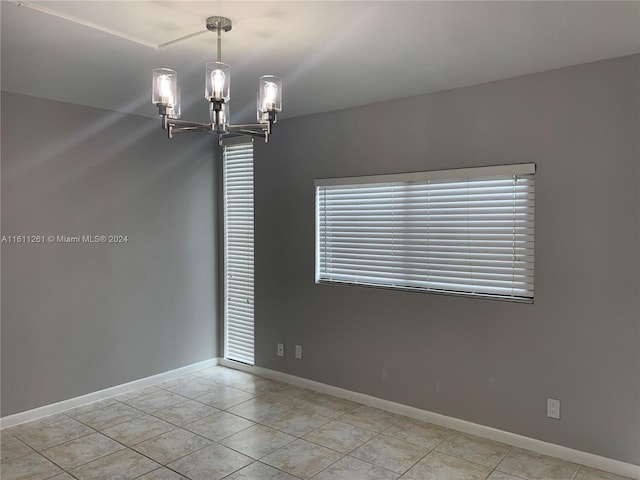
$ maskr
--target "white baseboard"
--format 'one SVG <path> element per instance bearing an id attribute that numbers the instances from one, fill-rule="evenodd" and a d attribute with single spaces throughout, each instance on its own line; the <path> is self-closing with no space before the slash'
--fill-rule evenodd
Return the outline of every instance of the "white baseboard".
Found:
<path id="1" fill-rule="evenodd" d="M 573 462 L 582 465 L 635 479 L 640 480 L 640 466 L 615 460 L 597 455 L 527 437 L 513 433 L 439 414 L 359 393 L 288 374 L 256 366 L 251 366 L 224 359 L 219 359 L 219 364 L 228 367 L 252 373 L 267 378 L 309 389 L 416 419 L 525 449 Z"/>
<path id="2" fill-rule="evenodd" d="M 0 418 L 0 428 L 6 428 L 80 406 L 178 377 L 185 374 L 220 364 L 224 366 L 251 373 L 267 378 L 298 386 L 420 420 L 551 456 L 634 479 L 640 480 L 640 466 L 619 461 L 485 426 L 363 394 L 277 371 L 227 360 L 214 358 L 166 372 L 38 408 Z"/>
<path id="3" fill-rule="evenodd" d="M 107 398 L 122 394 L 132 390 L 142 388 L 196 371 L 213 366 L 218 365 L 218 358 L 214 358 L 183 367 L 137 380 L 66 400 L 52 404 L 0 418 L 0 428 L 6 428 L 23 423 L 35 420 L 47 416 L 59 413 L 83 405 L 106 399 Z"/>

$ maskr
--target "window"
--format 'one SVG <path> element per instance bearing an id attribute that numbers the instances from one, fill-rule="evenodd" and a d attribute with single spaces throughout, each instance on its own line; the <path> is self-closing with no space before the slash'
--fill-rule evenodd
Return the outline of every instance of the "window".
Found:
<path id="1" fill-rule="evenodd" d="M 224 146 L 223 163 L 224 226 L 224 314 L 225 336 L 225 358 L 253 365 L 254 361 L 254 257 L 253 253 L 254 207 L 253 172 L 253 143 Z"/>
<path id="2" fill-rule="evenodd" d="M 316 283 L 339 283 L 487 297 L 532 302 L 534 293 L 534 180 L 535 164 L 515 165 L 363 177 L 316 180 Z"/>

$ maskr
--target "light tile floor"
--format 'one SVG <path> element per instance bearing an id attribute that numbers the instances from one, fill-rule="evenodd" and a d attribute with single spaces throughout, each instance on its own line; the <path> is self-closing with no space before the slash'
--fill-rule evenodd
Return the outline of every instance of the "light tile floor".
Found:
<path id="1" fill-rule="evenodd" d="M 221 480 L 604 480 L 625 480 L 618 476 L 376 409 L 231 369 L 217 366 L 31 422 L 4 429 L 0 438 L 0 479 L 5 480 Z"/>

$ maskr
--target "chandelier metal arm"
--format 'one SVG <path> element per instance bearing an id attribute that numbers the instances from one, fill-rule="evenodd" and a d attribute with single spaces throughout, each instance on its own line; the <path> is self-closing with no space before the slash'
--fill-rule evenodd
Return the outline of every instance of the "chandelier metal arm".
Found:
<path id="1" fill-rule="evenodd" d="M 219 127 L 213 123 L 208 124 L 171 118 L 165 114 L 161 114 L 162 118 L 162 128 L 168 131 L 168 137 L 173 139 L 173 135 L 179 133 L 199 131 L 208 132 L 217 132 L 220 138 L 226 136 L 233 137 L 231 136 L 247 135 L 264 138 L 267 143 L 271 133 L 273 121 L 262 123 L 230 125 L 226 125 L 224 131 L 218 131 Z"/>
<path id="2" fill-rule="evenodd" d="M 241 131 L 259 133 L 263 133 L 270 130 L 270 124 L 240 124 L 238 125 L 228 125 L 227 128 L 229 132 Z"/>
<path id="3" fill-rule="evenodd" d="M 211 130 L 211 124 L 207 124 L 203 123 L 188 121 L 177 119 L 172 119 L 167 119 L 167 123 L 175 127 L 182 127 L 187 128 L 192 130 L 196 129 L 207 130 Z"/>
<path id="4" fill-rule="evenodd" d="M 167 130 L 169 139 L 172 139 L 175 133 L 189 132 L 198 131 L 203 131 L 203 130 L 196 127 L 180 127 L 174 128 L 174 126 L 173 125 L 169 125 Z"/>

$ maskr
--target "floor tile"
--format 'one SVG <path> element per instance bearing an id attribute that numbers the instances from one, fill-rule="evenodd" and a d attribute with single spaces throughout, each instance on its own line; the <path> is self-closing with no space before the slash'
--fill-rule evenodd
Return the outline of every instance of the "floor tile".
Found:
<path id="1" fill-rule="evenodd" d="M 6 430 L 20 440 L 36 450 L 41 450 L 87 435 L 93 433 L 94 430 L 73 419 L 62 414 L 60 414 L 23 424 L 8 429 Z"/>
<path id="2" fill-rule="evenodd" d="M 609 473 L 594 469 L 584 466 L 580 466 L 578 473 L 575 478 L 575 480 L 629 480 L 628 478 Z"/>
<path id="3" fill-rule="evenodd" d="M 432 451 L 409 470 L 401 479 L 412 480 L 484 480 L 491 471 L 491 468 L 477 464 L 455 457 L 440 453 L 441 452 Z"/>
<path id="4" fill-rule="evenodd" d="M 255 425 L 223 439 L 220 443 L 230 448 L 253 458 L 258 459 L 263 457 L 283 446 L 297 439 L 290 435 L 262 425 Z"/>
<path id="5" fill-rule="evenodd" d="M 218 480 L 253 462 L 253 459 L 218 444 L 213 444 L 167 465 L 167 467 L 178 472 L 192 480 Z"/>
<path id="6" fill-rule="evenodd" d="M 55 476 L 48 479 L 46 480 L 75 480 L 70 474 L 66 473 L 62 473 L 60 474 Z"/>
<path id="7" fill-rule="evenodd" d="M 215 408 L 193 400 L 186 400 L 188 401 L 173 406 L 153 412 L 153 415 L 175 425 L 181 426 L 207 416 L 217 413 L 219 410 Z"/>
<path id="8" fill-rule="evenodd" d="M 168 391 L 193 399 L 206 393 L 215 392 L 225 388 L 221 385 L 210 380 L 198 377 L 195 377 L 187 382 L 182 383 L 166 388 Z"/>
<path id="9" fill-rule="evenodd" d="M 153 386 L 149 386 L 132 390 L 116 396 L 112 397 L 119 401 L 124 402 L 140 396 L 146 395 L 157 392 L 161 391 L 161 389 L 157 387 L 152 385 Z"/>
<path id="10" fill-rule="evenodd" d="M 63 472 L 60 468 L 39 454 L 34 452 L 34 453 L 0 464 L 0 478 L 3 480 L 41 480 L 46 479 Z"/>
<path id="11" fill-rule="evenodd" d="M 403 417 L 390 427 L 384 431 L 384 434 L 412 443 L 424 446 L 429 448 L 433 448 L 449 437 L 454 433 L 451 430 L 440 426 L 424 422 L 407 417 Z"/>
<path id="12" fill-rule="evenodd" d="M 343 456 L 337 452 L 331 450 L 299 439 L 275 451 L 261 460 L 264 463 L 303 479 L 308 479 L 328 466 L 340 459 Z"/>
<path id="13" fill-rule="evenodd" d="M 520 477 L 516 477 L 509 474 L 503 473 L 504 472 L 493 471 L 486 480 L 522 480 L 522 478 Z"/>
<path id="14" fill-rule="evenodd" d="M 259 396 L 228 409 L 228 412 L 232 413 L 256 422 L 262 422 L 269 418 L 283 413 L 287 411 L 288 407 L 264 396 Z"/>
<path id="15" fill-rule="evenodd" d="M 269 392 L 256 397 L 266 404 L 277 405 L 281 407 L 287 408 L 294 407 L 298 406 L 302 401 L 296 396 L 290 396 L 291 391 L 285 388 L 277 391 Z"/>
<path id="16" fill-rule="evenodd" d="M 75 408 L 67 410 L 64 412 L 67 416 L 71 416 L 73 418 L 77 418 L 77 416 L 95 410 L 103 408 L 109 405 L 117 403 L 117 399 L 116 401 L 113 397 L 85 404 Z"/>
<path id="17" fill-rule="evenodd" d="M 161 468 L 159 464 L 146 457 L 129 449 L 124 449 L 71 470 L 69 472 L 79 480 L 122 480 L 133 479 L 152 471 Z"/>
<path id="18" fill-rule="evenodd" d="M 259 462 L 255 462 L 241 469 L 224 479 L 225 480 L 297 480 L 297 478 L 290 475 L 265 464 Z"/>
<path id="19" fill-rule="evenodd" d="M 188 431 L 181 429 L 175 429 L 135 445 L 134 449 L 140 453 L 162 464 L 166 464 L 212 444 L 212 442 L 200 436 Z"/>
<path id="20" fill-rule="evenodd" d="M 167 468 L 163 467 L 137 478 L 136 480 L 189 480 L 183 476 Z"/>
<path id="21" fill-rule="evenodd" d="M 139 410 L 149 413 L 181 403 L 182 403 L 188 399 L 178 394 L 162 390 L 137 397 L 126 401 L 127 404 Z"/>
<path id="22" fill-rule="evenodd" d="M 167 468 L 163 467 L 136 478 L 136 480 L 189 480 L 183 476 Z"/>
<path id="23" fill-rule="evenodd" d="M 94 433 L 42 451 L 41 454 L 64 469 L 69 469 L 84 464 L 122 449 L 126 448 L 121 444 L 100 433 Z"/>
<path id="24" fill-rule="evenodd" d="M 132 419 L 143 415 L 143 412 L 123 403 L 116 402 L 107 406 L 80 414 L 75 417 L 78 421 L 98 430 L 103 430 Z"/>
<path id="25" fill-rule="evenodd" d="M 631 480 L 626 478 L 484 439 L 309 390 L 223 367 L 212 367 L 59 413 L 0 431 L 0 477 L 4 480 L 296 480 L 303 479 L 328 480 Z"/>
<path id="26" fill-rule="evenodd" d="M 185 382 L 192 380 L 196 378 L 200 378 L 191 373 L 192 374 L 187 374 L 174 378 L 157 383 L 155 386 L 159 388 L 166 389 Z"/>
<path id="27" fill-rule="evenodd" d="M 175 426 L 164 421 L 149 415 L 144 415 L 104 430 L 103 433 L 120 442 L 128 446 L 131 446 L 176 428 Z"/>
<path id="28" fill-rule="evenodd" d="M 45 425 L 50 425 L 65 420 L 69 418 L 65 413 L 58 413 L 42 417 L 28 423 L 32 424 Z M 18 428 L 17 427 L 9 427 L 12 428 Z M 21 424 L 24 425 L 26 424 Z"/>
<path id="29" fill-rule="evenodd" d="M 327 468 L 314 477 L 313 480 L 394 480 L 398 478 L 398 474 L 355 458 L 351 457 L 345 457 Z"/>
<path id="30" fill-rule="evenodd" d="M 276 391 L 265 394 L 262 398 L 270 398 L 284 405 L 290 405 L 294 406 L 301 402 L 305 402 L 317 396 L 317 392 L 307 389 L 290 385 L 288 385 Z"/>
<path id="31" fill-rule="evenodd" d="M 191 423 L 187 424 L 183 428 L 214 441 L 218 441 L 231 435 L 254 425 L 254 423 L 244 418 L 225 412 L 219 412 Z"/>
<path id="32" fill-rule="evenodd" d="M 300 437 L 310 432 L 321 425 L 328 423 L 330 419 L 314 413 L 292 407 L 281 414 L 271 417 L 264 421 L 265 426 L 266 425 L 294 436 Z"/>
<path id="33" fill-rule="evenodd" d="M 378 434 L 340 421 L 334 420 L 305 435 L 304 438 L 309 441 L 346 454 L 370 440 Z"/>
<path id="34" fill-rule="evenodd" d="M 209 379 L 217 383 L 228 385 L 252 378 L 254 376 L 248 373 L 219 366 L 215 366 L 194 373 L 196 376 Z"/>
<path id="35" fill-rule="evenodd" d="M 230 387 L 223 387 L 218 390 L 212 391 L 196 397 L 196 400 L 200 402 L 222 410 L 230 409 L 232 407 L 252 399 L 254 396 L 247 392 Z"/>
<path id="36" fill-rule="evenodd" d="M 230 387 L 255 395 L 260 395 L 277 391 L 285 387 L 286 384 L 260 377 L 252 377 L 233 384 Z"/>
<path id="37" fill-rule="evenodd" d="M 381 435 L 366 443 L 352 452 L 351 455 L 359 459 L 398 473 L 402 474 L 424 456 L 429 450 L 428 448 L 414 444 L 392 437 Z"/>
<path id="38" fill-rule="evenodd" d="M 367 406 L 361 406 L 338 418 L 342 421 L 358 427 L 377 432 L 381 432 L 391 426 L 401 418 L 397 415 Z"/>
<path id="39" fill-rule="evenodd" d="M 2 431 L 0 434 L 0 463 L 2 463 L 32 454 L 34 451 L 28 446 L 6 431 Z"/>
<path id="40" fill-rule="evenodd" d="M 475 436 L 462 433 L 455 433 L 446 440 L 436 447 L 437 451 L 462 458 L 466 460 L 493 468 L 509 453 L 511 447 L 501 443 Z"/>
<path id="41" fill-rule="evenodd" d="M 517 448 L 513 448 L 500 464 L 496 468 L 498 471 L 511 474 L 529 480 L 560 480 L 573 479 L 579 467 L 578 465 L 567 461 L 543 455 L 530 451 Z"/>
<path id="42" fill-rule="evenodd" d="M 317 395 L 298 405 L 298 408 L 309 409 L 315 413 L 326 417 L 335 418 L 355 409 L 362 406 L 362 405 L 342 399 L 327 395 Z"/>

